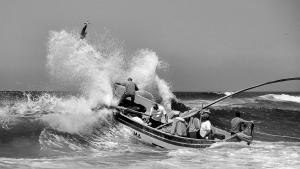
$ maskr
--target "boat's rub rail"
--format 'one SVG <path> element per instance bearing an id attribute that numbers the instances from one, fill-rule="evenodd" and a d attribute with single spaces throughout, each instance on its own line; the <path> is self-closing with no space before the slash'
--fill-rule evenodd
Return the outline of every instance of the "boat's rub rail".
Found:
<path id="1" fill-rule="evenodd" d="M 197 139 L 185 137 L 177 136 L 178 135 L 173 135 L 167 132 L 162 131 L 161 129 L 153 128 L 144 124 L 138 123 L 133 120 L 126 115 L 127 114 L 141 116 L 146 115 L 148 114 L 143 113 L 127 108 L 119 106 L 116 109 L 119 111 L 115 113 L 118 113 L 125 117 L 132 122 L 128 123 L 127 121 L 127 125 L 131 124 L 129 125 L 132 127 L 136 127 L 134 126 L 137 125 L 140 126 L 141 130 L 148 130 L 153 132 L 157 135 L 161 135 L 161 137 L 171 137 L 168 139 L 174 139 L 178 140 L 191 142 L 196 141 L 203 140 L 201 141 L 217 142 L 221 142 L 233 140 L 238 141 L 237 137 L 237 135 L 232 135 L 231 137 L 230 133 L 221 129 L 214 127 L 218 132 L 214 133 L 217 134 L 221 134 L 225 136 L 226 137 L 222 139 L 214 138 L 213 140 L 201 139 Z M 252 137 L 254 124 L 252 124 L 252 125 L 248 127 L 249 134 L 247 133 L 249 139 L 247 139 L 247 142 L 249 142 L 253 140 L 253 135 Z M 134 124 L 136 124 L 135 125 L 131 125 Z M 213 143 L 208 143 L 211 144 Z"/>
<path id="2" fill-rule="evenodd" d="M 212 144 L 219 141 L 210 140 L 202 139 L 196 139 L 184 137 L 182 137 L 163 132 L 159 130 L 155 129 L 143 124 L 137 122 L 126 116 L 123 113 L 119 112 L 116 115 L 117 120 L 125 125 L 138 132 L 142 133 L 151 137 L 154 139 L 159 140 L 166 143 L 182 147 L 199 148 L 209 147 Z"/>
<path id="3" fill-rule="evenodd" d="M 219 142 L 221 140 L 214 140 L 200 139 L 196 139 L 192 138 L 184 137 L 179 136 L 170 134 L 171 133 L 164 132 L 161 130 L 154 128 L 151 127 L 144 124 L 139 123 L 133 120 L 124 114 L 124 112 L 122 112 L 126 109 L 122 109 L 124 110 L 120 112 L 115 112 L 118 113 L 122 116 L 127 118 L 126 119 L 131 121 L 131 123 L 139 126 L 141 125 L 144 130 L 150 130 L 155 131 L 156 134 L 161 134 L 165 135 L 179 139 L 184 139 L 185 141 L 188 140 L 195 140 L 193 141 L 198 140 L 196 141 L 202 140 L 215 142 L 215 141 Z M 134 110 L 127 109 L 127 110 L 134 111 Z M 135 111 L 134 113 L 136 113 Z M 138 111 L 137 113 L 139 113 Z M 141 114 L 143 114 L 142 112 Z"/>

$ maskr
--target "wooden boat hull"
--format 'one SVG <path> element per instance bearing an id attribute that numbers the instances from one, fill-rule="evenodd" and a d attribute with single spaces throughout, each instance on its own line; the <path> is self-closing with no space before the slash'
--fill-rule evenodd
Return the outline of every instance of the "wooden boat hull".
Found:
<path id="1" fill-rule="evenodd" d="M 209 147 L 213 144 L 217 142 L 224 142 L 220 140 L 218 140 L 196 139 L 176 136 L 150 127 L 144 124 L 142 124 L 133 120 L 129 117 L 125 115 L 124 111 L 116 111 L 114 113 L 116 120 L 128 127 L 133 131 L 133 135 L 139 139 L 140 140 L 149 144 L 157 146 L 168 149 L 192 148 L 204 148 Z"/>
<path id="2" fill-rule="evenodd" d="M 161 147 L 168 149 L 191 148 L 204 148 L 208 147 L 217 142 L 226 142 L 224 141 L 233 142 L 240 142 L 244 140 L 238 139 L 235 135 L 233 136 L 228 132 L 224 130 L 214 127 L 215 134 L 219 134 L 226 137 L 224 140 L 219 140 L 197 139 L 177 136 L 148 126 L 145 124 L 140 123 L 130 118 L 135 116 L 142 117 L 142 115 L 148 115 L 151 108 L 155 102 L 144 97 L 139 95 L 136 95 L 135 103 L 144 106 L 146 110 L 144 113 L 139 112 L 135 110 L 133 105 L 126 108 L 120 106 L 116 107 L 116 111 L 114 113 L 116 120 L 128 127 L 132 130 L 134 135 L 140 140 L 149 144 Z M 122 86 L 117 86 L 115 92 L 117 97 L 120 97 L 124 89 Z M 251 132 L 251 140 L 245 140 L 249 144 L 252 140 L 252 134 L 253 126 Z"/>

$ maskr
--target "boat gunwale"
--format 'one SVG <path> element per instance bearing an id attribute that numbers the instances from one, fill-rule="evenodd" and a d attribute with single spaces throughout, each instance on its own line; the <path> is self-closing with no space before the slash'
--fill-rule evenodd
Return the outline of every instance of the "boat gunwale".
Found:
<path id="1" fill-rule="evenodd" d="M 177 136 L 159 130 L 137 122 L 131 119 L 127 116 L 121 111 L 118 111 L 116 116 L 117 116 L 118 121 L 131 128 L 138 131 L 151 137 L 167 143 L 180 146 L 187 147 L 197 148 L 208 147 L 212 144 L 218 142 L 224 142 L 221 140 L 216 140 L 198 139 L 190 138 Z"/>

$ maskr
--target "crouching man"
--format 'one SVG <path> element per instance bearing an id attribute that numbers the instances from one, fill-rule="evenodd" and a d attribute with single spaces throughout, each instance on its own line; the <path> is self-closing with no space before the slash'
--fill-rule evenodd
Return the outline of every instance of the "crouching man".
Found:
<path id="1" fill-rule="evenodd" d="M 253 138 L 252 136 L 253 126 L 254 128 L 253 121 L 247 121 L 241 118 L 241 113 L 240 111 L 236 111 L 235 114 L 236 117 L 231 120 L 231 131 L 230 129 L 231 135 L 236 135 L 239 140 L 241 140 L 245 141 L 249 144 L 250 144 Z"/>
<path id="2" fill-rule="evenodd" d="M 163 124 L 162 121 L 162 117 L 163 115 L 165 116 L 165 120 L 167 124 L 168 122 L 168 118 L 166 110 L 165 111 L 164 107 L 157 105 L 159 104 L 154 104 L 150 111 L 150 117 L 149 121 L 150 127 L 151 127 L 155 128 Z"/>

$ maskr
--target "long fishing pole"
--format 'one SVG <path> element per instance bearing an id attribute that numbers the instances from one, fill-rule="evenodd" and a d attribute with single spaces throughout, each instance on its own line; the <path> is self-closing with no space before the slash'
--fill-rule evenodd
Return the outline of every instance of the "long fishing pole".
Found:
<path id="1" fill-rule="evenodd" d="M 295 77 L 293 78 L 288 78 L 276 80 L 268 82 L 267 82 L 260 84 L 250 87 L 243 89 L 242 89 L 231 94 L 220 98 L 207 105 L 202 108 L 203 109 L 205 109 L 227 98 L 240 93 L 246 91 L 256 88 L 267 85 L 271 84 L 276 83 L 287 81 L 300 80 L 300 77 Z M 192 116 L 198 113 L 197 111 L 196 113 L 194 113 L 185 117 L 185 118 L 188 117 Z"/>
<path id="2" fill-rule="evenodd" d="M 200 109 L 200 110 L 188 115 L 184 117 L 181 118 L 187 118 L 195 115 L 201 111 L 203 109 L 205 109 L 223 100 L 232 96 L 240 93 L 246 91 L 263 86 L 271 84 L 276 83 L 287 81 L 289 81 L 300 80 L 300 77 L 295 77 L 291 78 L 287 78 L 271 81 L 256 85 L 243 89 L 242 89 L 231 94 L 220 98 L 214 101 Z M 167 123 L 163 125 L 158 127 L 159 128 L 161 128 L 167 125 L 171 124 L 172 123 Z"/>

